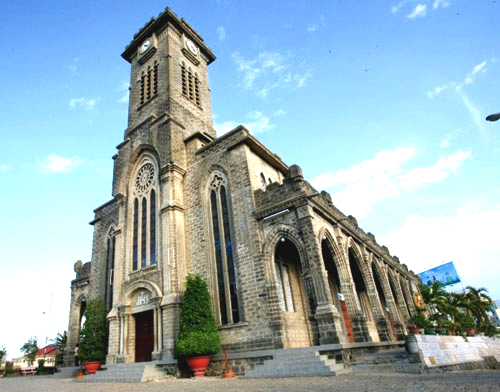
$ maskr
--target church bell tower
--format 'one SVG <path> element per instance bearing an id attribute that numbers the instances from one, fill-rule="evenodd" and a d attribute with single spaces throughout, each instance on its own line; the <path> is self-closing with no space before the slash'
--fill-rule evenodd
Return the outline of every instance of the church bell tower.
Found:
<path id="1" fill-rule="evenodd" d="M 167 116 L 183 127 L 182 137 L 186 138 L 195 133 L 201 132 L 212 138 L 215 137 L 212 122 L 207 67 L 216 58 L 205 44 L 202 37 L 183 19 L 178 18 L 168 7 L 161 15 L 152 19 L 138 32 L 122 54 L 123 58 L 131 64 L 130 92 L 128 126 L 126 137 L 137 127 L 146 122 Z"/>

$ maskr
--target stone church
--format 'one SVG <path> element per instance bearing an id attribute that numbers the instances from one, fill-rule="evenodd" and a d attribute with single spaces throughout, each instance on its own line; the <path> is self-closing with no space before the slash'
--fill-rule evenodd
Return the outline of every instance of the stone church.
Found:
<path id="1" fill-rule="evenodd" d="M 75 263 L 76 279 L 72 280 L 67 365 L 72 365 L 86 302 L 94 298 L 103 298 L 108 309 L 109 333 L 108 364 L 172 359 L 185 280 L 187 274 L 201 274 L 208 284 L 223 346 L 232 355 L 244 356 L 260 350 L 365 342 L 392 342 L 403 337 L 418 300 L 417 277 L 370 234 L 362 231 L 354 217 L 345 215 L 335 207 L 329 193 L 316 191 L 304 178 L 299 166 L 286 164 L 241 126 L 218 138 L 213 128 L 207 68 L 216 58 L 202 38 L 190 25 L 167 8 L 163 13 L 149 21 L 136 35 L 121 55 L 131 66 L 128 126 L 114 156 L 112 199 L 94 210 L 92 259 L 89 263 Z"/>

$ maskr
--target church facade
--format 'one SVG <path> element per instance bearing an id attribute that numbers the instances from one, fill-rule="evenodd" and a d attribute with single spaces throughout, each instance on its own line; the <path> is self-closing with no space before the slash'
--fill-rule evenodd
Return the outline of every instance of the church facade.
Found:
<path id="1" fill-rule="evenodd" d="M 109 343 L 107 363 L 128 363 L 161 359 L 170 361 L 175 343 L 185 278 L 189 274 L 200 274 L 208 284 L 223 346 L 231 353 L 249 353 L 256 350 L 312 346 L 336 343 L 396 341 L 405 335 L 410 316 L 415 312 L 418 278 L 383 246 L 378 245 L 373 234 L 362 231 L 354 217 L 345 215 L 334 206 L 329 193 L 316 191 L 303 177 L 300 167 L 287 165 L 241 126 L 218 138 L 212 125 L 207 66 L 216 59 L 198 32 L 167 8 L 163 13 L 146 24 L 135 36 L 121 56 L 131 64 L 130 94 L 128 126 L 114 158 L 112 199 L 95 210 L 92 262 L 75 264 L 76 278 L 72 283 L 67 365 L 73 364 L 85 304 L 89 299 L 102 298 L 108 307 Z"/>

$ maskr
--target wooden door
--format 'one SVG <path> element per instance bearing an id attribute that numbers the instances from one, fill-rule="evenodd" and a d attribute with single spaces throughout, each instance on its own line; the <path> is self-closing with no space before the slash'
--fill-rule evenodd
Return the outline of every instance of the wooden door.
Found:
<path id="1" fill-rule="evenodd" d="M 350 343 L 354 343 L 354 336 L 352 327 L 350 321 L 349 316 L 347 311 L 347 307 L 345 301 L 341 300 L 340 303 L 345 325 L 347 330 L 348 338 Z"/>
<path id="2" fill-rule="evenodd" d="M 151 310 L 135 314 L 135 329 L 136 333 L 135 342 L 135 362 L 152 361 L 152 352 L 154 349 L 154 317 L 153 310 Z"/>

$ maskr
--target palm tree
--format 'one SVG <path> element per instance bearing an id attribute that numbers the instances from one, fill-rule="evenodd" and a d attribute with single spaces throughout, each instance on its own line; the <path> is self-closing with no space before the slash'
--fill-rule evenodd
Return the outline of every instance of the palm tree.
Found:
<path id="1" fill-rule="evenodd" d="M 420 284 L 419 287 L 423 299 L 425 303 L 431 307 L 431 312 L 434 313 L 438 312 L 444 314 L 448 314 L 449 310 L 449 306 L 450 294 L 445 290 L 443 285 L 439 281 L 435 281 L 430 285 L 426 285 Z"/>
<path id="2" fill-rule="evenodd" d="M 491 299 L 486 293 L 489 291 L 483 287 L 477 289 L 471 286 L 467 286 L 464 293 L 464 298 L 463 305 L 469 314 L 473 317 L 475 321 L 477 326 L 480 327 L 489 322 L 489 318 L 487 313 L 491 310 Z"/>
<path id="3" fill-rule="evenodd" d="M 65 350 L 66 350 L 67 340 L 67 331 L 64 331 L 63 334 L 59 333 L 57 334 L 56 338 L 52 339 L 52 341 L 55 345 L 57 354 L 56 355 L 56 363 L 58 364 L 62 364 Z"/>

